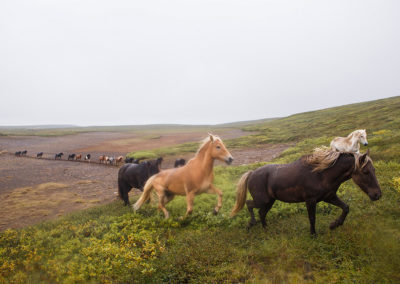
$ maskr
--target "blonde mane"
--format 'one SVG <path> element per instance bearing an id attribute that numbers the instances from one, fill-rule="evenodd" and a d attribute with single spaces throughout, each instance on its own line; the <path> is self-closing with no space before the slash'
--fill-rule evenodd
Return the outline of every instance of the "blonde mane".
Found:
<path id="1" fill-rule="evenodd" d="M 359 155 L 354 153 L 341 152 L 333 151 L 329 148 L 324 146 L 315 148 L 312 154 L 304 157 L 303 160 L 309 165 L 313 167 L 313 172 L 320 172 L 324 170 L 333 166 L 341 154 L 346 154 L 354 156 L 355 160 L 355 169 L 360 169 L 364 168 L 369 161 L 372 163 L 372 159 L 367 155 L 362 164 L 360 164 Z"/>
<path id="2" fill-rule="evenodd" d="M 209 141 L 210 143 L 210 136 L 207 136 L 207 137 L 203 139 L 200 143 L 199 149 L 197 150 L 196 155 L 199 154 L 202 149 L 206 146 Z M 220 139 L 221 138 L 215 135 L 212 135 L 210 134 L 213 138 L 214 141 L 218 141 L 216 140 L 223 141 Z"/>

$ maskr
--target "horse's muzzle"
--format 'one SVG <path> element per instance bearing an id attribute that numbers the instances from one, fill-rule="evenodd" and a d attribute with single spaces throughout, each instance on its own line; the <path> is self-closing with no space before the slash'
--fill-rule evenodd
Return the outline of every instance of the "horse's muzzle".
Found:
<path id="1" fill-rule="evenodd" d="M 233 162 L 233 158 L 232 157 L 228 157 L 230 158 L 225 159 L 225 162 L 229 165 Z"/>
<path id="2" fill-rule="evenodd" d="M 376 201 L 380 199 L 381 195 L 381 193 L 376 193 L 369 195 L 369 196 L 372 201 Z"/>
<path id="3" fill-rule="evenodd" d="M 364 143 L 364 146 L 367 146 L 368 144 L 369 143 Z"/>

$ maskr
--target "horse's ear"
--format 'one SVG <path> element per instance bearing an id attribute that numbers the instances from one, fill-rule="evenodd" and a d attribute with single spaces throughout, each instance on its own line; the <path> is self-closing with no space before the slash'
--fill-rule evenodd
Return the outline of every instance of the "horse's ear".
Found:
<path id="1" fill-rule="evenodd" d="M 214 138 L 212 134 L 210 133 L 208 133 L 210 138 L 210 141 L 213 142 L 214 140 Z"/>

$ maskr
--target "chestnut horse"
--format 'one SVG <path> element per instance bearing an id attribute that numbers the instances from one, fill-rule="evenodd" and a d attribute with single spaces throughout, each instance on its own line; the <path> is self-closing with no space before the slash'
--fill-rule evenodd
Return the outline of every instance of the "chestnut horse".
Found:
<path id="1" fill-rule="evenodd" d="M 106 156 L 105 155 L 101 155 L 100 157 L 99 155 L 99 163 L 105 163 L 106 161 Z"/>
<path id="2" fill-rule="evenodd" d="M 136 212 L 150 197 L 150 194 L 153 188 L 156 190 L 159 200 L 159 208 L 163 211 L 165 218 L 169 218 L 169 213 L 164 206 L 176 196 L 174 195 L 186 195 L 187 209 L 185 217 L 192 213 L 193 207 L 194 197 L 199 194 L 204 193 L 210 193 L 218 195 L 217 204 L 214 210 L 216 215 L 222 206 L 222 191 L 217 188 L 212 184 L 214 176 L 213 171 L 214 159 L 224 161 L 228 164 L 232 164 L 233 158 L 219 137 L 210 135 L 205 139 L 194 157 L 185 165 L 181 167 L 164 170 L 157 174 L 152 176 L 145 184 L 143 193 L 133 207 Z"/>
<path id="3" fill-rule="evenodd" d="M 81 154 L 77 154 L 75 157 L 75 160 L 81 160 L 82 159 L 82 155 Z"/>
<path id="4" fill-rule="evenodd" d="M 381 190 L 375 175 L 375 170 L 369 155 L 369 150 L 363 155 L 331 151 L 326 148 L 317 148 L 312 155 L 305 156 L 291 164 L 277 165 L 272 164 L 263 166 L 253 171 L 249 171 L 242 176 L 238 183 L 236 203 L 232 211 L 232 216 L 242 209 L 245 201 L 251 216 L 248 229 L 256 223 L 253 208 L 260 208 L 259 213 L 262 226 L 266 226 L 265 217 L 276 200 L 291 203 L 305 202 L 309 218 L 311 234 L 315 234 L 315 221 L 316 205 L 320 200 L 339 207 L 343 210 L 340 217 L 330 224 L 330 228 L 333 229 L 342 225 L 349 211 L 349 206 L 339 199 L 337 191 L 342 183 L 351 178 L 369 197 L 373 202 L 381 197 Z M 249 190 L 253 200 L 246 200 L 247 190 Z"/>

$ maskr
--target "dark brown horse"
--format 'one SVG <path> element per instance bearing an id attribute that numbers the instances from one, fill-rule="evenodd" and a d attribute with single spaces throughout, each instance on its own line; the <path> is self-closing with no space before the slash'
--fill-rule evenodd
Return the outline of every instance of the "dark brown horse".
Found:
<path id="1" fill-rule="evenodd" d="M 305 156 L 298 160 L 290 164 L 274 165 L 266 165 L 255 170 L 245 173 L 239 181 L 237 188 L 236 204 L 232 211 L 232 216 L 242 209 L 245 201 L 251 216 L 251 219 L 248 226 L 249 228 L 256 223 L 253 208 L 260 208 L 259 213 L 261 222 L 264 228 L 267 225 L 265 219 L 266 215 L 276 200 L 291 203 L 305 202 L 309 217 L 311 234 L 315 234 L 315 221 L 316 203 L 323 201 L 342 208 L 342 213 L 340 217 L 330 224 L 330 228 L 333 229 L 342 225 L 349 211 L 349 206 L 339 199 L 336 193 L 342 183 L 352 178 L 355 183 L 369 196 L 372 201 L 378 200 L 381 196 L 381 190 L 375 175 L 375 170 L 369 155 L 369 149 L 365 155 L 360 155 L 348 153 L 335 152 L 322 148 L 317 148 L 312 155 Z M 246 200 L 247 190 L 248 188 L 253 200 Z"/>

